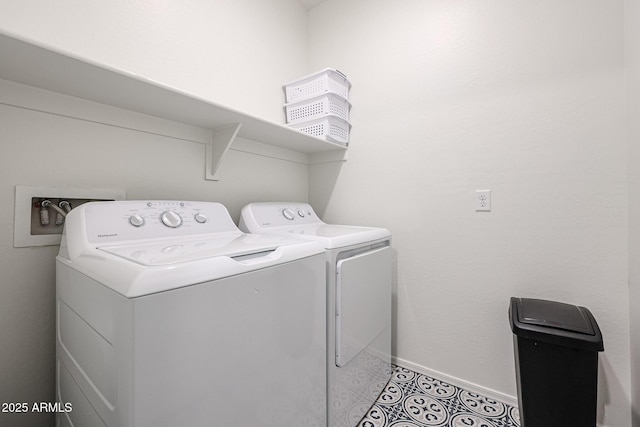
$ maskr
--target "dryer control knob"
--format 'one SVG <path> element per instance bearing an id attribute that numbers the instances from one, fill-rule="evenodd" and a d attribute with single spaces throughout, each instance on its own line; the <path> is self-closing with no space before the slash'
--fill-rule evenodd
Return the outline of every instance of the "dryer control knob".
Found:
<path id="1" fill-rule="evenodd" d="M 180 215 L 176 212 L 172 210 L 169 210 L 162 213 L 160 218 L 163 224 L 168 227 L 172 228 L 176 228 L 182 225 L 182 219 Z"/>
<path id="2" fill-rule="evenodd" d="M 292 210 L 287 208 L 282 211 L 283 216 L 287 219 L 290 220 L 294 220 L 295 216 Z"/>
<path id="3" fill-rule="evenodd" d="M 194 215 L 194 217 L 195 221 L 202 224 L 207 222 L 208 218 L 207 217 L 204 213 L 199 212 Z"/>
<path id="4" fill-rule="evenodd" d="M 129 222 L 132 226 L 136 227 L 140 227 L 144 225 L 145 221 L 143 217 L 139 214 L 134 214 L 129 217 Z"/>

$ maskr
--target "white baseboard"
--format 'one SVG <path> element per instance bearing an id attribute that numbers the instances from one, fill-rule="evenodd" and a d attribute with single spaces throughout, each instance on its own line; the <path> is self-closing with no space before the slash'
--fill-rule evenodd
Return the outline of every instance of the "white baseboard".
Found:
<path id="1" fill-rule="evenodd" d="M 392 363 L 398 366 L 409 369 L 421 374 L 426 375 L 464 389 L 506 404 L 512 406 L 518 406 L 517 398 L 513 396 L 463 380 L 429 368 L 408 361 L 397 357 L 392 356 Z"/>

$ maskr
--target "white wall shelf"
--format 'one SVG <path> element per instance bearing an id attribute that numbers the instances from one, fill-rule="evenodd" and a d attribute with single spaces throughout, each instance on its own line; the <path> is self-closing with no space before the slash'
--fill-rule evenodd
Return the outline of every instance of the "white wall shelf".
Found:
<path id="1" fill-rule="evenodd" d="M 346 147 L 314 136 L 307 135 L 281 124 L 268 121 L 198 97 L 131 73 L 88 61 L 5 34 L 0 34 L 0 79 L 38 88 L 57 93 L 139 113 L 210 130 L 213 136 L 207 146 L 205 179 L 218 180 L 216 173 L 225 154 L 236 138 L 240 138 L 295 152 L 305 154 L 309 164 L 330 161 L 340 161 L 346 159 Z"/>

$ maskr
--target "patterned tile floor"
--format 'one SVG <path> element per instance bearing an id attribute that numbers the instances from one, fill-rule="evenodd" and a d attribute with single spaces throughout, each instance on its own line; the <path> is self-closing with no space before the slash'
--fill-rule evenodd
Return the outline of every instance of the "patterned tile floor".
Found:
<path id="1" fill-rule="evenodd" d="M 393 366 L 392 378 L 374 405 L 357 427 L 520 427 L 518 408 L 494 400 L 468 391 L 455 386 L 401 367 Z"/>

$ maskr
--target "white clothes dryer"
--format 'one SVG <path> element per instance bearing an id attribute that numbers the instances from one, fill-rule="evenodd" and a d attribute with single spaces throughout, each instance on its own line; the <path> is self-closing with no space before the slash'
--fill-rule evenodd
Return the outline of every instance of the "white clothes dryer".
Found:
<path id="1" fill-rule="evenodd" d="M 326 249 L 327 293 L 327 351 L 328 427 L 355 427 L 371 407 L 388 382 L 391 376 L 391 327 L 392 261 L 391 235 L 387 229 L 328 224 L 324 223 L 307 203 L 266 202 L 249 204 L 242 209 L 239 227 L 243 231 L 262 234 L 288 236 L 318 242 Z"/>
<path id="2" fill-rule="evenodd" d="M 57 400 L 73 410 L 57 415 L 57 426 L 96 427 L 133 427 L 326 426 L 326 344 L 325 255 L 322 246 L 288 237 L 247 235 L 236 228 L 225 207 L 218 203 L 178 201 L 115 201 L 82 204 L 68 214 L 57 262 L 56 310 L 57 322 L 56 356 Z"/>

